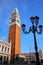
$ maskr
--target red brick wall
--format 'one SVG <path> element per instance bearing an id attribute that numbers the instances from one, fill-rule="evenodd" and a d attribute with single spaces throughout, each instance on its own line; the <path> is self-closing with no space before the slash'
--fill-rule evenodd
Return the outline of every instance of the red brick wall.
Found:
<path id="1" fill-rule="evenodd" d="M 16 33 L 15 44 L 15 54 L 20 54 L 20 28 L 17 24 L 16 27 Z"/>
<path id="2" fill-rule="evenodd" d="M 12 25 L 11 25 L 9 29 L 9 30 L 8 40 L 9 44 L 12 39 L 12 49 L 11 54 L 12 56 L 16 54 L 20 54 L 20 27 L 16 24 Z"/>

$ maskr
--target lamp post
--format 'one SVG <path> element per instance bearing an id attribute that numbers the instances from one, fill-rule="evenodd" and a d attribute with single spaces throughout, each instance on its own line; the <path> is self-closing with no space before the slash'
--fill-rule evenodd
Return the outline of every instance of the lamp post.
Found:
<path id="1" fill-rule="evenodd" d="M 32 25 L 29 29 L 29 31 L 25 31 L 26 25 L 24 24 L 21 25 L 22 29 L 24 33 L 25 34 L 29 34 L 31 31 L 33 33 L 34 39 L 35 50 L 36 60 L 36 65 L 41 65 L 39 58 L 38 48 L 37 45 L 36 36 L 36 32 L 39 34 L 43 33 L 42 32 L 43 26 L 41 25 L 38 26 L 39 21 L 39 17 L 37 16 L 33 17 L 30 17 L 30 18 Z M 39 32 L 38 29 L 37 28 L 39 28 Z"/>

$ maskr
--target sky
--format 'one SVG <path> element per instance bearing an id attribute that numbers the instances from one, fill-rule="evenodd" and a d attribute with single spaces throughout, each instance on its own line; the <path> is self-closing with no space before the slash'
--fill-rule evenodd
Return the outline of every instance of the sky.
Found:
<path id="1" fill-rule="evenodd" d="M 6 41 L 7 42 L 8 41 L 8 37 L 9 25 L 11 15 L 15 8 L 17 8 L 19 12 L 20 18 L 20 25 L 24 24 L 22 23 L 26 24 L 26 30 L 28 31 L 30 26 L 32 25 L 30 19 L 31 16 L 39 16 L 40 20 L 39 18 L 39 24 L 38 25 L 42 24 L 43 26 L 43 0 L 0 0 L 0 39 L 2 39 Z M 24 34 L 22 31 L 21 26 L 20 29 L 20 35 L 21 41 L 20 39 L 21 43 L 21 53 L 25 53 L 34 52 L 35 51 L 34 46 L 34 38 L 32 33 L 30 31 L 30 34 Z M 37 42 L 38 48 L 39 51 L 41 49 L 43 52 L 43 33 L 40 35 L 36 33 Z"/>

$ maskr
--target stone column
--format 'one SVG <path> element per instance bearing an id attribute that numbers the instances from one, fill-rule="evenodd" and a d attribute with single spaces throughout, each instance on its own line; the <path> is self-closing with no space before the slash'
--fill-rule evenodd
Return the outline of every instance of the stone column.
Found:
<path id="1" fill-rule="evenodd" d="M 4 56 L 2 56 L 2 64 L 4 61 Z"/>
<path id="2" fill-rule="evenodd" d="M 8 63 L 10 63 L 10 55 L 8 58 Z"/>

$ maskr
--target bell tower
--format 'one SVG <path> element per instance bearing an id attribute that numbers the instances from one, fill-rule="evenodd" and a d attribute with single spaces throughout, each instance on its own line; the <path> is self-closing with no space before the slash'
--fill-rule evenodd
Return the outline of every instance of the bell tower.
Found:
<path id="1" fill-rule="evenodd" d="M 12 62 L 15 56 L 20 54 L 20 18 L 17 8 L 15 8 L 15 9 L 11 16 L 10 21 L 9 33 L 8 37 L 8 41 L 10 44 L 10 41 L 12 45 L 11 52 L 11 56 Z"/>

